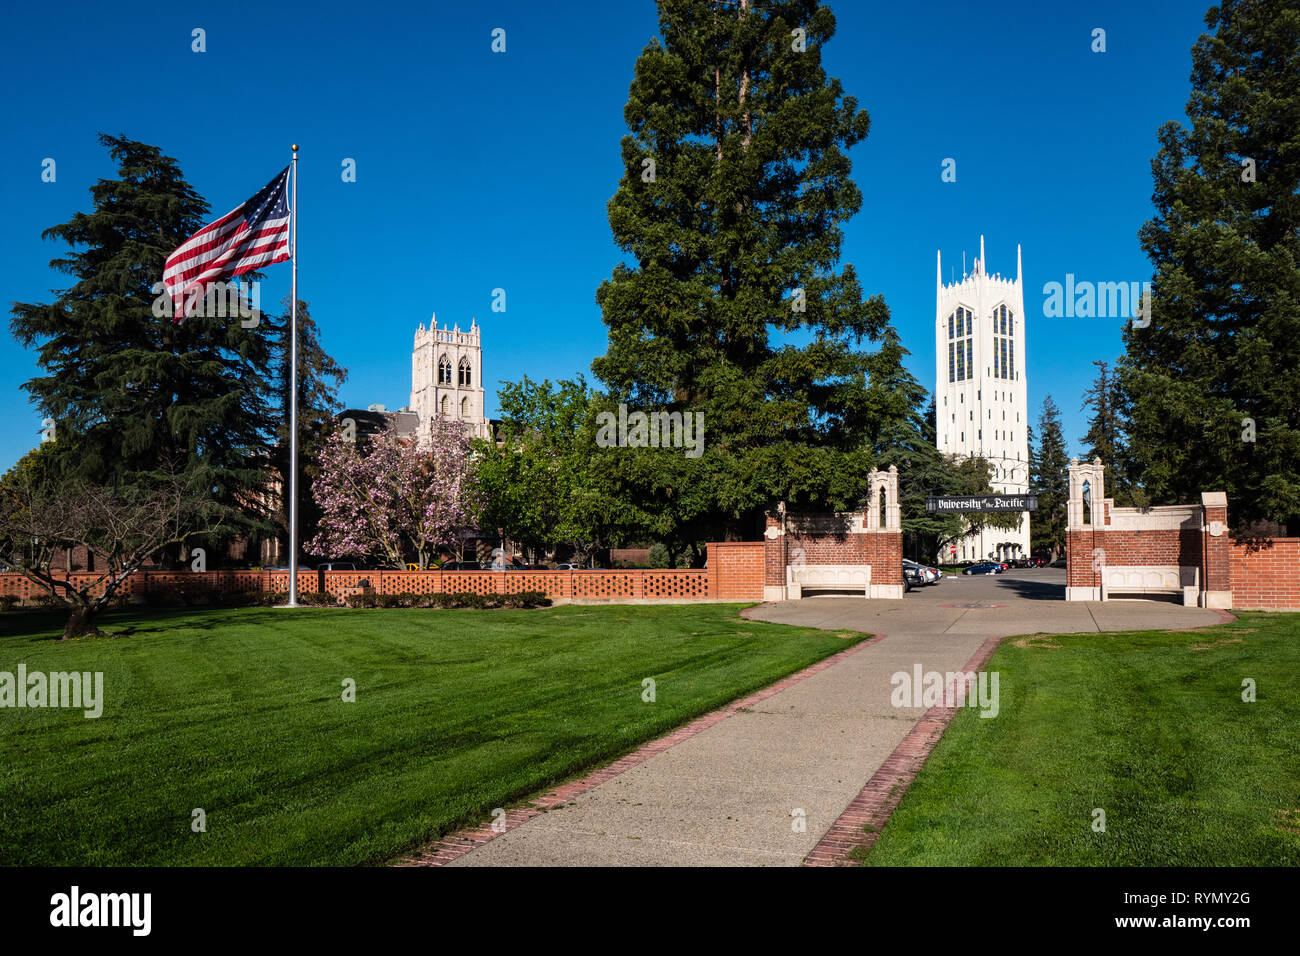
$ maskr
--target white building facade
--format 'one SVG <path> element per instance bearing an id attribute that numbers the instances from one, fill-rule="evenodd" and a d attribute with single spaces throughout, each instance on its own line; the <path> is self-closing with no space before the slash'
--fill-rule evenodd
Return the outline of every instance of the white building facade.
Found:
<path id="1" fill-rule="evenodd" d="M 972 271 L 948 286 L 942 280 L 941 255 L 937 258 L 936 337 L 936 442 L 940 452 L 959 457 L 983 456 L 994 468 L 990 481 L 995 493 L 1028 494 L 1029 486 L 1028 410 L 1025 353 L 1025 317 L 1020 250 L 1017 246 L 1017 271 L 1014 279 L 987 273 L 982 235 L 979 254 Z M 956 542 L 957 555 L 947 551 L 938 558 L 947 561 L 1028 556 L 1030 552 L 1029 512 L 1023 512 L 1018 530 L 985 529 Z"/>
<path id="2" fill-rule="evenodd" d="M 459 420 L 471 437 L 490 437 L 490 427 L 485 415 L 485 392 L 483 386 L 480 328 L 473 319 L 469 331 L 460 331 L 458 324 L 451 328 L 439 329 L 434 315 L 428 329 L 421 324 L 415 335 L 412 359 L 412 384 L 409 408 L 418 415 L 417 435 L 421 444 L 429 441 L 434 414 Z"/>

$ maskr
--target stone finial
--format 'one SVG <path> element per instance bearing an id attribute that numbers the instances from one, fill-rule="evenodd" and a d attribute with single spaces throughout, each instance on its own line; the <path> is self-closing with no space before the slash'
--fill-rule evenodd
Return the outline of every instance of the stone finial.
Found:
<path id="1" fill-rule="evenodd" d="M 1071 458 L 1071 465 L 1076 466 L 1079 464 L 1077 455 Z"/>

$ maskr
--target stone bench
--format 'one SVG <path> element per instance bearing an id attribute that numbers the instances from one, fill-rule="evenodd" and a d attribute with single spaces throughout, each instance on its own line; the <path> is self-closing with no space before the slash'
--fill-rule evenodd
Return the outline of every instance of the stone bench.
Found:
<path id="1" fill-rule="evenodd" d="M 786 599 L 801 599 L 803 590 L 839 590 L 860 592 L 865 597 L 870 597 L 871 569 L 870 565 L 788 565 L 787 571 Z"/>
<path id="2" fill-rule="evenodd" d="M 1199 588 L 1199 566 L 1105 566 L 1102 572 L 1102 600 L 1106 600 L 1111 593 L 1137 594 L 1182 593 L 1184 606 L 1198 606 Z"/>

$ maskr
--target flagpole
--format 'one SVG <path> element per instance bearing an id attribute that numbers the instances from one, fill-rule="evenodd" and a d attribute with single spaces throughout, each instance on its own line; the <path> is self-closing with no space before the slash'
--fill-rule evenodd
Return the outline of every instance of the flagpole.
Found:
<path id="1" fill-rule="evenodd" d="M 289 518 L 289 562 L 290 573 L 288 607 L 297 607 L 297 588 L 298 566 L 297 544 L 298 530 L 298 423 L 297 310 L 298 296 L 297 287 L 298 263 L 296 251 L 297 239 L 297 204 L 296 200 L 298 145 L 292 144 L 291 231 L 290 253 L 292 270 L 291 285 L 291 346 L 290 353 L 291 375 L 290 477 Z"/>

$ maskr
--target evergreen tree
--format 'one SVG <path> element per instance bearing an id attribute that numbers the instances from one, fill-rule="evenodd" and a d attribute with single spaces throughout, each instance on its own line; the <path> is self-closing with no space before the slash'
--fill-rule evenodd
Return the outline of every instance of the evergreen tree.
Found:
<path id="1" fill-rule="evenodd" d="M 1031 513 L 1031 550 L 1035 553 L 1050 550 L 1053 560 L 1064 551 L 1069 491 L 1068 467 L 1069 463 L 1059 417 L 1059 410 L 1049 394 L 1044 399 L 1037 429 L 1038 445 L 1030 448 L 1030 490 L 1038 496 L 1038 511 Z"/>
<path id="2" fill-rule="evenodd" d="M 622 141 L 623 178 L 607 209 L 615 240 L 632 261 L 618 265 L 596 293 L 609 334 L 608 351 L 592 364 L 616 403 L 704 414 L 707 447 L 700 459 L 636 456 L 669 468 L 669 473 L 626 489 L 646 511 L 654 507 L 653 489 L 688 482 L 702 509 L 688 508 L 692 535 L 750 536 L 758 531 L 761 512 L 780 498 L 795 506 L 854 505 L 866 482 L 860 459 L 869 403 L 860 401 L 867 359 L 860 342 L 880 336 L 889 314 L 880 296 L 865 299 L 851 264 L 838 271 L 843 223 L 862 206 L 846 151 L 867 136 L 869 117 L 822 68 L 821 48 L 834 33 L 835 17 L 815 0 L 789 0 L 757 6 L 749 0 L 725 8 L 707 0 L 659 0 L 660 33 L 639 56 L 624 115 L 630 132 Z"/>
<path id="3" fill-rule="evenodd" d="M 1114 499 L 1118 505 L 1127 506 L 1148 503 L 1142 491 L 1133 487 L 1130 478 L 1131 467 L 1128 441 L 1126 436 L 1127 404 L 1117 376 L 1106 361 L 1093 361 L 1099 372 L 1084 394 L 1081 410 L 1089 412 L 1089 427 L 1083 438 L 1084 448 L 1081 457 L 1086 460 L 1100 458 L 1105 466 L 1107 496 Z"/>
<path id="4" fill-rule="evenodd" d="M 133 484 L 165 463 L 180 469 L 207 467 L 218 501 L 233 507 L 266 482 L 267 346 L 258 330 L 243 327 L 238 316 L 222 316 L 203 309 L 176 326 L 156 304 L 167 302 L 160 285 L 166 257 L 203 224 L 210 208 L 184 179 L 176 162 L 155 147 L 117 136 L 99 136 L 118 166 L 118 179 L 101 180 L 90 190 L 94 208 L 42 233 L 73 246 L 67 257 L 53 260 L 51 266 L 74 277 L 74 283 L 49 304 L 16 303 L 12 309 L 11 331 L 24 346 L 35 346 L 43 373 L 23 384 L 42 414 L 55 420 L 56 437 L 50 453 L 59 471 L 69 477 L 121 487 Z"/>
<path id="5" fill-rule="evenodd" d="M 333 414 L 338 408 L 337 390 L 347 379 L 348 371 L 326 352 L 319 341 L 319 331 L 306 301 L 298 300 L 298 335 L 299 542 L 315 537 L 321 513 L 311 487 L 319 471 L 318 457 L 327 436 L 333 427 Z M 282 493 L 269 499 L 271 517 L 282 544 L 282 553 L 287 555 L 288 536 L 289 444 L 292 390 L 290 373 L 291 323 L 289 301 L 286 296 L 281 315 L 267 319 L 267 333 L 271 343 L 271 380 L 274 386 L 278 418 L 274 424 L 275 444 L 271 454 L 271 461 Z"/>
<path id="6" fill-rule="evenodd" d="M 1192 94 L 1187 106 L 1187 125 L 1172 122 L 1160 128 L 1160 150 L 1152 163 L 1156 216 L 1140 229 L 1141 244 L 1155 266 L 1149 320 L 1128 329 L 1118 375 L 1131 412 L 1131 451 L 1143 486 L 1154 501 L 1196 501 L 1203 490 L 1225 490 L 1235 525 L 1264 520 L 1300 527 L 1300 294 L 1300 10 L 1294 0 L 1224 0 L 1205 15 L 1212 33 L 1203 34 L 1192 48 Z"/>

